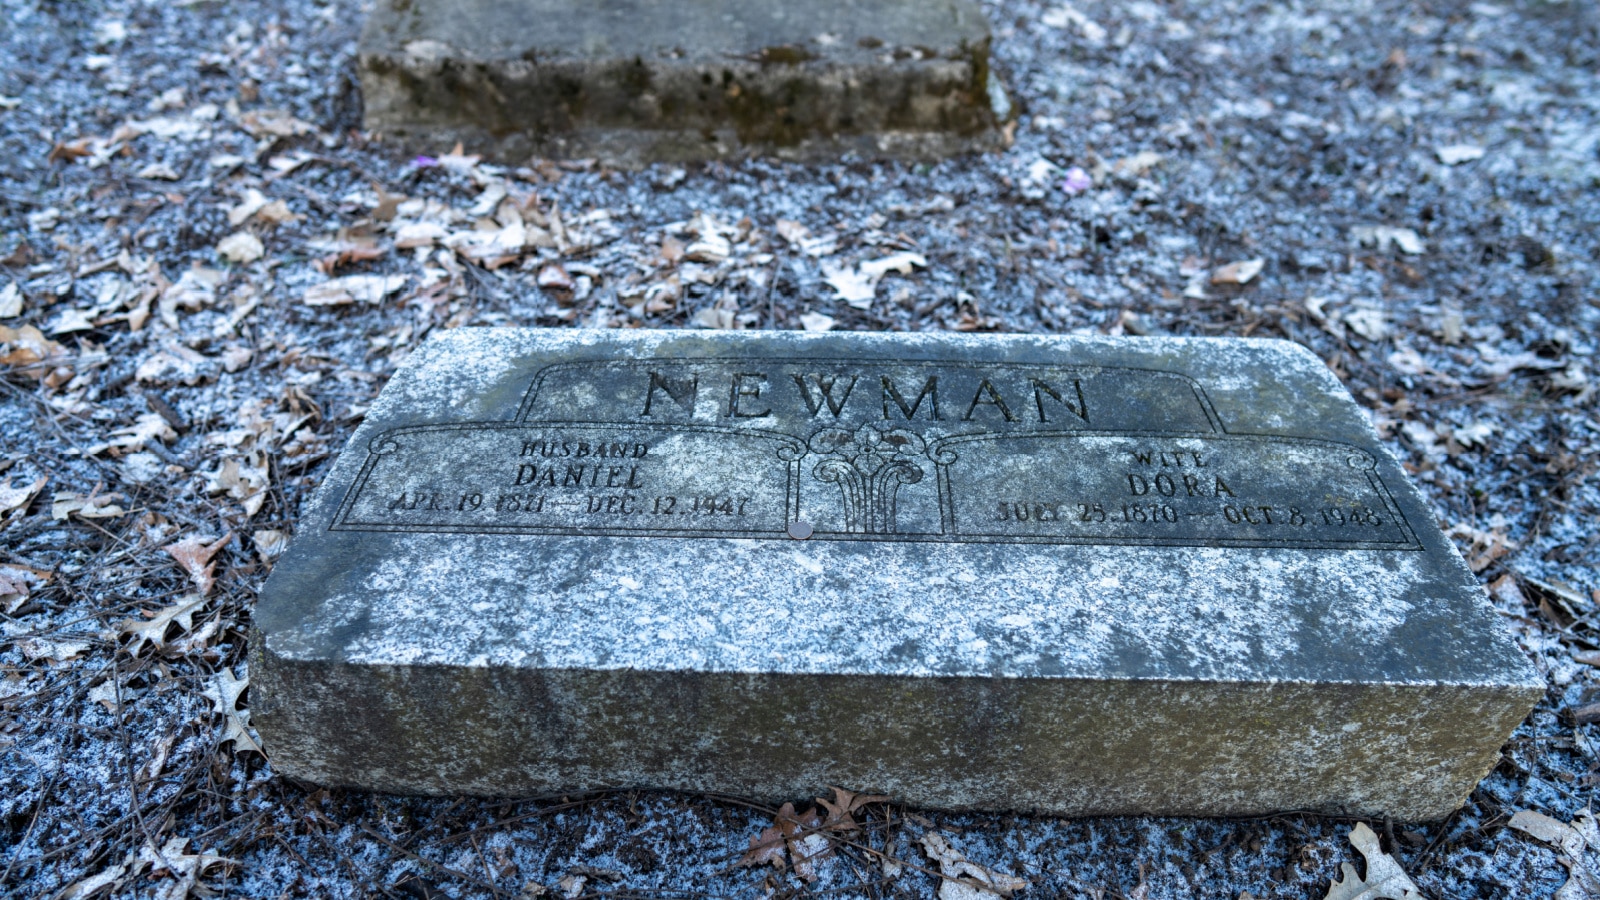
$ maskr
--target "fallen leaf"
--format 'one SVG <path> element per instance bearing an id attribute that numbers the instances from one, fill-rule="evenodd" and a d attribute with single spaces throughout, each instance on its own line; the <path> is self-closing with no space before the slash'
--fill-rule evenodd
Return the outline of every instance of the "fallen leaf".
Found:
<path id="1" fill-rule="evenodd" d="M 1218 268 L 1211 276 L 1210 280 L 1211 284 L 1246 284 L 1262 271 L 1265 261 L 1261 258 L 1233 262 Z"/>
<path id="2" fill-rule="evenodd" d="M 238 124 L 254 137 L 290 137 L 315 132 L 315 127 L 281 110 L 254 110 L 239 117 Z"/>
<path id="3" fill-rule="evenodd" d="M 278 199 L 269 202 L 255 213 L 254 220 L 274 227 L 303 218 L 293 213 L 284 200 Z"/>
<path id="4" fill-rule="evenodd" d="M 269 468 L 265 456 L 257 449 L 246 454 L 244 458 L 231 456 L 221 461 L 215 470 L 203 473 L 208 476 L 208 491 L 212 494 L 225 494 L 241 503 L 247 516 L 252 517 L 259 511 L 267 496 L 266 489 L 269 483 Z"/>
<path id="5" fill-rule="evenodd" d="M 1569 870 L 1568 881 L 1552 895 L 1552 900 L 1592 900 L 1600 896 L 1600 877 L 1592 866 L 1595 862 L 1593 851 L 1600 849 L 1600 824 L 1590 813 L 1582 813 L 1569 824 L 1536 812 L 1525 810 L 1516 812 L 1508 826 L 1529 835 L 1556 848 L 1559 862 Z"/>
<path id="6" fill-rule="evenodd" d="M 833 801 L 823 798 L 816 799 L 829 813 L 821 826 L 828 831 L 852 831 L 859 830 L 859 824 L 853 819 L 853 814 L 867 804 L 889 801 L 890 797 L 878 795 L 861 795 L 836 787 L 830 787 L 833 797 Z"/>
<path id="7" fill-rule="evenodd" d="M 1050 28 L 1063 29 L 1070 25 L 1076 26 L 1085 39 L 1095 45 L 1102 44 L 1107 36 L 1104 28 L 1071 6 L 1063 4 L 1047 11 L 1040 18 L 1040 23 Z"/>
<path id="8" fill-rule="evenodd" d="M 0 365 L 28 369 L 42 381 L 49 376 L 53 367 L 65 363 L 69 356 L 64 346 L 49 339 L 37 328 L 31 325 L 26 325 L 18 329 L 0 325 Z"/>
<path id="9" fill-rule="evenodd" d="M 537 286 L 544 290 L 568 293 L 573 292 L 576 288 L 576 283 L 566 269 L 558 263 L 546 263 L 539 270 L 536 277 Z"/>
<path id="10" fill-rule="evenodd" d="M 1568 859 L 1577 860 L 1585 850 L 1592 846 L 1600 848 L 1600 839 L 1591 843 L 1590 837 L 1595 835 L 1596 822 L 1592 816 L 1582 815 L 1575 821 L 1581 828 L 1534 811 L 1523 810 L 1516 813 L 1507 826 L 1553 846 Z"/>
<path id="11" fill-rule="evenodd" d="M 213 701 L 214 713 L 225 717 L 225 731 L 218 745 L 232 741 L 236 752 L 251 750 L 264 755 L 262 748 L 250 728 L 250 710 L 238 708 L 238 701 L 249 685 L 249 678 L 236 678 L 231 671 L 223 668 L 211 681 L 203 694 Z"/>
<path id="12" fill-rule="evenodd" d="M 1387 315 L 1381 310 L 1367 306 L 1359 306 L 1341 316 L 1343 323 L 1350 329 L 1368 341 L 1377 342 L 1386 339 L 1390 333 Z"/>
<path id="13" fill-rule="evenodd" d="M 836 322 L 835 318 L 818 312 L 805 312 L 800 317 L 802 326 L 805 331 L 816 332 L 822 332 L 830 330 L 835 326 Z"/>
<path id="14" fill-rule="evenodd" d="M 1112 165 L 1112 171 L 1117 174 L 1132 177 L 1141 177 L 1157 165 L 1164 161 L 1164 155 L 1150 151 L 1145 151 L 1117 160 Z"/>
<path id="15" fill-rule="evenodd" d="M 24 638 L 16 641 L 16 648 L 30 661 L 43 661 L 57 664 L 71 661 L 81 656 L 89 650 L 90 645 L 87 641 L 53 640 L 41 638 Z"/>
<path id="16" fill-rule="evenodd" d="M 201 310 L 215 303 L 217 289 L 226 281 L 227 275 L 225 271 L 196 266 L 185 272 L 176 283 L 169 285 L 161 293 L 158 308 L 162 321 L 173 331 L 181 330 L 177 314 L 178 310 Z"/>
<path id="17" fill-rule="evenodd" d="M 96 314 L 94 310 L 88 309 L 65 309 L 47 326 L 50 334 L 60 334 L 88 330 L 95 327 Z"/>
<path id="18" fill-rule="evenodd" d="M 137 696 L 140 692 L 124 686 L 120 689 L 114 681 L 108 679 L 91 689 L 86 696 L 89 700 L 100 703 L 108 713 L 117 714 L 121 709 L 126 707 L 127 701 Z"/>
<path id="19" fill-rule="evenodd" d="M 1442 164 L 1452 166 L 1481 159 L 1485 154 L 1485 149 L 1480 146 L 1461 144 L 1437 147 L 1435 151 L 1437 157 Z"/>
<path id="20" fill-rule="evenodd" d="M 921 843 L 928 858 L 938 863 L 943 877 L 938 894 L 939 900 L 993 900 L 994 896 L 1007 897 L 1029 885 L 1027 880 L 973 863 L 937 832 L 928 832 L 922 836 Z"/>
<path id="21" fill-rule="evenodd" d="M 736 311 L 725 309 L 715 306 L 699 309 L 690 319 L 690 323 L 699 327 L 724 330 L 732 329 L 735 325 Z"/>
<path id="22" fill-rule="evenodd" d="M 47 162 L 65 161 L 70 162 L 81 158 L 93 156 L 93 139 L 87 138 L 82 138 L 77 140 L 68 142 L 56 142 L 47 156 Z"/>
<path id="23" fill-rule="evenodd" d="M 315 261 L 314 265 L 322 274 L 331 276 L 340 268 L 354 263 L 367 262 L 380 259 L 388 253 L 388 247 L 380 246 L 375 237 L 359 234 L 343 234 L 336 240 L 319 243 L 318 249 L 329 251 Z"/>
<path id="24" fill-rule="evenodd" d="M 85 900 L 118 883 L 129 870 L 135 859 L 134 855 L 131 851 L 122 863 L 111 865 L 97 874 L 83 879 L 72 884 L 59 896 L 59 900 Z"/>
<path id="25" fill-rule="evenodd" d="M 23 307 L 23 297 L 20 289 L 15 282 L 11 282 L 4 288 L 0 290 L 0 318 L 12 318 L 21 314 Z"/>
<path id="26" fill-rule="evenodd" d="M 718 263 L 728 258 L 732 253 L 732 243 L 724 236 L 715 232 L 705 234 L 687 246 L 682 254 L 684 258 L 691 261 L 710 263 Z"/>
<path id="27" fill-rule="evenodd" d="M 1347 836 L 1351 843 L 1366 860 L 1367 875 L 1365 879 L 1359 878 L 1354 865 L 1347 862 L 1341 865 L 1342 877 L 1331 884 L 1324 900 L 1423 900 L 1419 889 L 1391 856 L 1383 852 L 1376 834 L 1364 823 L 1358 823 Z"/>
<path id="28" fill-rule="evenodd" d="M 311 306 L 330 305 L 343 305 L 357 302 L 375 304 L 381 302 L 384 297 L 401 289 L 409 281 L 406 275 L 385 276 L 377 275 L 354 275 L 334 279 L 308 288 L 302 296 L 303 302 Z"/>
<path id="29" fill-rule="evenodd" d="M 1381 252 L 1391 245 L 1404 254 L 1417 255 L 1425 252 L 1425 244 L 1413 229 L 1384 226 L 1355 226 L 1350 232 L 1353 241 L 1359 245 L 1373 247 Z"/>
<path id="30" fill-rule="evenodd" d="M 810 230 L 800 223 L 792 220 L 780 219 L 776 221 L 774 228 L 777 234 L 787 242 L 797 247 L 810 235 Z"/>
<path id="31" fill-rule="evenodd" d="M 206 596 L 214 584 L 212 557 L 233 538 L 230 531 L 221 538 L 209 543 L 203 537 L 195 536 L 168 545 L 163 548 L 191 578 L 201 597 Z"/>
<path id="32" fill-rule="evenodd" d="M 26 513 L 27 508 L 33 498 L 48 481 L 48 477 L 42 476 L 31 484 L 18 487 L 12 487 L 12 480 L 9 476 L 0 487 L 0 528 L 14 518 L 19 518 Z"/>
<path id="33" fill-rule="evenodd" d="M 117 635 L 130 635 L 133 639 L 129 646 L 129 654 L 137 657 L 147 644 L 152 645 L 158 650 L 166 648 L 166 633 L 169 627 L 176 625 L 181 633 L 191 631 L 193 615 L 207 602 L 203 596 L 191 594 L 182 596 L 177 603 L 151 614 L 145 619 L 126 619 L 117 626 Z"/>
<path id="34" fill-rule="evenodd" d="M 434 222 L 418 222 L 408 221 L 394 228 L 394 246 L 398 249 L 411 249 L 432 246 L 449 236 L 450 232 L 443 226 Z"/>
<path id="35" fill-rule="evenodd" d="M 228 236 L 217 244 L 216 253 L 230 262 L 238 264 L 247 264 L 259 260 L 265 253 L 265 248 L 261 240 L 251 233 L 241 231 Z"/>
<path id="36" fill-rule="evenodd" d="M 914 268 L 924 268 L 928 265 L 925 257 L 915 252 L 905 251 L 875 260 L 864 262 L 859 267 L 862 274 L 876 281 L 891 272 L 896 272 L 903 275 L 909 275 L 913 273 Z"/>
<path id="37" fill-rule="evenodd" d="M 261 529 L 253 532 L 252 539 L 255 548 L 263 561 L 269 563 L 286 549 L 289 537 L 285 531 L 274 529 Z"/>
<path id="38" fill-rule="evenodd" d="M 241 226 L 260 210 L 268 204 L 268 199 L 262 192 L 254 188 L 248 188 L 240 203 L 230 208 L 227 213 L 227 217 L 231 226 L 236 227 Z"/>
<path id="39" fill-rule="evenodd" d="M 52 572 L 16 563 L 0 564 L 0 606 L 9 616 L 24 605 L 31 595 L 32 590 L 45 584 L 52 578 Z"/>
<path id="40" fill-rule="evenodd" d="M 274 178 L 280 178 L 289 174 L 315 159 L 312 154 L 302 151 L 295 151 L 287 154 L 276 155 L 268 159 L 268 167 L 272 169 Z"/>
<path id="41" fill-rule="evenodd" d="M 213 361 L 181 343 L 175 341 L 140 362 L 135 371 L 135 379 L 140 382 L 163 384 L 173 384 L 180 383 L 191 386 L 200 384 L 214 374 Z"/>
<path id="42" fill-rule="evenodd" d="M 54 520 L 64 520 L 73 515 L 86 519 L 96 519 L 111 518 L 125 514 L 126 510 L 114 502 L 126 499 L 121 493 L 100 494 L 100 488 L 104 485 L 99 485 L 87 495 L 82 495 L 71 492 L 58 492 L 53 495 L 51 514 Z"/>
<path id="43" fill-rule="evenodd" d="M 791 803 L 786 803 L 778 810 L 772 825 L 750 839 L 749 848 L 739 861 L 738 865 L 747 866 L 772 865 L 781 871 L 787 862 L 800 877 L 808 882 L 816 880 L 815 862 L 831 853 L 831 846 L 826 836 L 819 833 L 823 826 L 823 820 L 814 807 L 798 814 Z"/>
<path id="44" fill-rule="evenodd" d="M 142 168 L 136 173 L 136 177 L 145 179 L 156 180 L 176 181 L 180 179 L 180 173 L 168 164 L 162 163 L 153 163 Z"/>
<path id="45" fill-rule="evenodd" d="M 199 893 L 198 879 L 207 871 L 218 866 L 236 866 L 237 862 L 217 855 L 204 853 L 188 854 L 183 851 L 189 840 L 184 837 L 172 837 L 158 850 L 151 844 L 147 844 L 141 849 L 138 861 L 141 865 L 151 865 L 153 873 L 170 873 L 174 879 L 163 883 L 151 896 L 156 900 L 184 900 L 194 893 Z"/>
<path id="46" fill-rule="evenodd" d="M 847 266 L 836 266 L 824 264 L 823 270 L 827 283 L 834 289 L 838 296 L 852 306 L 861 309 L 869 309 L 875 296 L 875 279 Z"/>

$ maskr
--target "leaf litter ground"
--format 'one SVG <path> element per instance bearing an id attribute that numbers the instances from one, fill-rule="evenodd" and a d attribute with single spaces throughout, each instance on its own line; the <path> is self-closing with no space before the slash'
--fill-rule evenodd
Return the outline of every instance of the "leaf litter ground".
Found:
<path id="1" fill-rule="evenodd" d="M 1433 898 L 1593 897 L 1600 648 L 1595 334 L 1600 326 L 1600 38 L 1593 3 L 990 2 L 998 64 L 1023 114 L 1007 152 L 934 164 L 744 162 L 616 171 L 588 163 L 490 163 L 436 147 L 420 158 L 362 134 L 351 67 L 358 3 L 0 0 L 0 809 L 0 884 L 17 896 L 992 896 L 1131 898 L 1384 896 L 1410 888 Z M 277 778 L 253 746 L 243 645 L 255 593 L 295 525 L 297 511 L 394 367 L 433 329 L 492 324 L 1257 335 L 1311 346 L 1363 402 L 1481 578 L 1511 633 L 1547 676 L 1550 691 L 1464 809 L 1443 823 L 1358 822 L 1302 815 L 1235 820 L 937 815 L 839 793 L 774 810 L 719 796 L 619 793 L 509 801 L 401 798 L 318 788 Z"/>

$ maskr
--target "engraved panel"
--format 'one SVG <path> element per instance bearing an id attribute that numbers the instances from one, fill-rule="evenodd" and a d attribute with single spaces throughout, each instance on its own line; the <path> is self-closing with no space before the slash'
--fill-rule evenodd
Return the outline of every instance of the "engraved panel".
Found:
<path id="1" fill-rule="evenodd" d="M 1372 455 L 1341 443 L 1266 436 L 1169 436 L 1058 433 L 1046 435 L 957 437 L 936 444 L 932 451 L 949 481 L 946 529 L 964 539 L 1056 543 L 1242 546 L 1420 550 L 1420 545 L 1376 473 Z"/>
<path id="2" fill-rule="evenodd" d="M 333 523 L 334 530 L 419 531 L 789 539 L 797 533 L 824 540 L 1227 546 L 1421 550 L 1367 452 L 1351 445 L 1303 438 L 1228 434 L 1199 385 L 1184 375 L 1147 369 L 988 363 L 739 359 L 567 362 L 543 368 L 533 378 L 515 422 L 425 426 L 390 430 L 371 440 L 368 459 Z"/>
<path id="3" fill-rule="evenodd" d="M 522 426 L 511 424 L 471 424 L 396 429 L 377 435 L 370 443 L 368 461 L 334 521 L 333 530 L 729 537 L 778 535 L 795 516 L 795 459 L 804 451 L 800 442 L 781 435 L 692 426 Z"/>

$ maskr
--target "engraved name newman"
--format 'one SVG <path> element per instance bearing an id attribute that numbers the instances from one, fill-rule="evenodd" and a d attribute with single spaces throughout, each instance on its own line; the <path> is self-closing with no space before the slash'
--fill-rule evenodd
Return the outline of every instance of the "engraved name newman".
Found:
<path id="1" fill-rule="evenodd" d="M 1179 373 L 1145 369 L 931 361 L 695 359 L 559 363 L 539 370 L 512 420 L 403 427 L 378 434 L 331 527 L 340 530 L 787 539 L 790 524 L 807 523 L 814 539 L 843 540 L 1226 546 L 1420 550 L 1420 545 L 1379 476 L 1375 457 L 1354 445 L 1301 437 L 1228 433 L 1198 383 Z"/>

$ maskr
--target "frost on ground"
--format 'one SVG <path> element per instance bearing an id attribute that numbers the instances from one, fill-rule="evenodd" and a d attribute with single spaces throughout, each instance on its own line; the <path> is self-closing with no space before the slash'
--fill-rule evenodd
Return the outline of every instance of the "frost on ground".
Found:
<path id="1" fill-rule="evenodd" d="M 992 2 L 998 65 L 1024 112 L 1008 152 L 933 164 L 744 162 L 623 172 L 588 163 L 485 162 L 440 146 L 416 157 L 361 133 L 351 66 L 358 3 L 0 0 L 0 862 L 0 883 L 18 896 L 700 896 L 921 896 L 1021 881 L 1015 895 L 1115 898 L 1323 897 L 1381 856 L 1431 898 L 1591 896 L 1600 689 L 1595 362 L 1600 216 L 1600 45 L 1594 4 L 1574 2 L 1319 3 Z M 384 797 L 286 782 L 253 750 L 243 644 L 255 593 L 295 525 L 297 509 L 394 368 L 432 329 L 489 324 L 1069 332 L 1279 336 L 1312 347 L 1351 389 L 1433 502 L 1550 691 L 1465 808 L 1443 823 L 1372 822 L 1359 859 L 1349 837 L 1368 826 L 1297 814 L 1242 821 L 930 814 L 873 801 L 848 811 L 855 828 L 783 835 L 783 813 L 724 797 L 623 793 L 510 801 Z M 739 863 L 776 826 L 785 865 Z"/>

